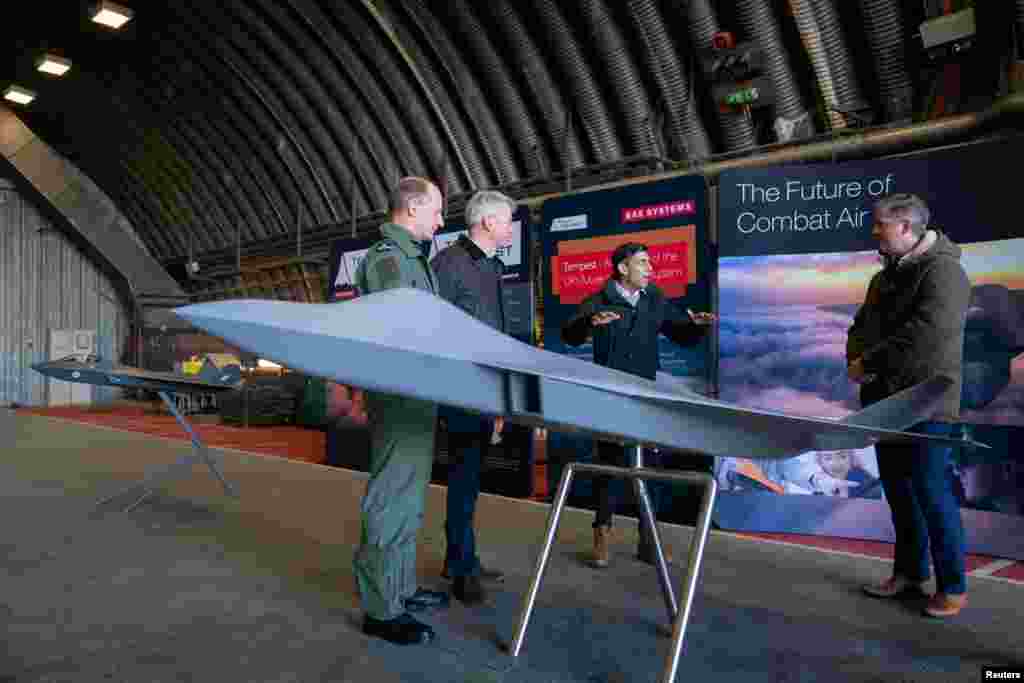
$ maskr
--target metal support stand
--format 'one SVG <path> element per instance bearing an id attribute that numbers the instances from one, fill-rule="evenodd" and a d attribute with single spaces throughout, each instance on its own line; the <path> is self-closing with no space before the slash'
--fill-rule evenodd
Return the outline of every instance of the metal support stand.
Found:
<path id="1" fill-rule="evenodd" d="M 655 516 L 644 479 L 638 477 L 632 479 L 637 499 L 640 504 L 640 533 L 644 533 L 644 525 L 649 530 L 655 553 L 655 562 L 659 583 L 662 589 L 668 614 L 668 623 L 673 623 L 678 613 L 678 608 L 662 546 L 660 535 Z M 632 466 L 633 470 L 641 470 L 643 466 L 643 448 L 639 445 L 633 447 Z"/>
<path id="2" fill-rule="evenodd" d="M 633 457 L 633 466 L 628 468 L 582 463 L 569 463 L 563 472 L 550 515 L 544 540 L 529 589 L 524 597 L 520 617 L 511 651 L 512 657 L 517 657 L 522 649 L 528 624 L 548 561 L 562 511 L 575 473 L 580 472 L 633 479 L 641 505 L 641 513 L 649 524 L 656 553 L 658 574 L 673 627 L 672 641 L 662 677 L 662 683 L 673 683 L 678 667 L 687 625 L 695 594 L 705 547 L 711 524 L 711 516 L 717 492 L 717 483 L 713 474 L 646 469 L 642 466 L 642 448 L 636 445 Z M 644 480 L 677 481 L 701 485 L 704 490 L 697 522 L 689 549 L 688 562 L 682 588 L 682 607 L 677 608 L 660 539 Z"/>
<path id="3" fill-rule="evenodd" d="M 174 400 L 167 392 L 159 392 L 159 396 L 175 417 L 178 422 L 190 437 L 193 450 L 173 463 L 150 473 L 141 481 L 100 500 L 95 504 L 97 508 L 136 489 L 143 488 L 143 493 L 133 503 L 122 511 L 127 512 L 135 508 L 156 491 L 156 485 L 159 480 L 164 478 L 174 470 L 193 465 L 197 461 L 203 462 L 220 482 L 227 496 L 235 497 L 236 493 L 233 486 L 226 480 L 207 448 L 178 409 Z"/>

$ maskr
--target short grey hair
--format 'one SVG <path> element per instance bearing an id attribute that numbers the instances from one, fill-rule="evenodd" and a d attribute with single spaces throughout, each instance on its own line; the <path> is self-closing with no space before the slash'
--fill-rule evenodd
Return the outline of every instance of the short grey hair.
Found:
<path id="1" fill-rule="evenodd" d="M 926 230 L 930 220 L 930 211 L 925 201 L 915 194 L 905 193 L 886 195 L 876 203 L 874 209 L 876 219 L 884 221 L 893 218 L 897 220 L 907 220 L 911 225 L 914 235 L 922 235 Z"/>
<path id="2" fill-rule="evenodd" d="M 397 184 L 393 190 L 389 199 L 390 208 L 392 212 L 408 208 L 425 206 L 432 198 L 431 188 L 435 185 L 430 181 L 421 177 L 403 177 Z"/>
<path id="3" fill-rule="evenodd" d="M 465 208 L 465 217 L 468 227 L 481 223 L 486 216 L 495 214 L 499 209 L 507 207 L 513 215 L 516 210 L 517 206 L 515 201 L 501 192 L 488 190 L 476 192 L 468 201 Z"/>

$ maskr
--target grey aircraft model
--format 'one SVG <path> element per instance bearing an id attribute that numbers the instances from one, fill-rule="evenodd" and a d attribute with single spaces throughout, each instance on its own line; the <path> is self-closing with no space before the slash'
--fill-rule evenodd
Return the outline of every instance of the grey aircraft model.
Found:
<path id="1" fill-rule="evenodd" d="M 112 361 L 89 354 L 77 354 L 57 360 L 32 364 L 32 368 L 44 375 L 58 380 L 102 386 L 149 390 L 157 393 L 192 441 L 192 450 L 174 463 L 150 474 L 140 482 L 98 501 L 97 506 L 118 498 L 128 492 L 141 488 L 143 492 L 125 511 L 131 510 L 156 491 L 155 484 L 163 475 L 198 462 L 204 463 L 219 481 L 227 495 L 235 495 L 234 488 L 225 478 L 205 445 L 179 410 L 173 396 L 177 394 L 218 393 L 237 389 L 242 383 L 240 367 L 232 364 L 220 369 L 207 361 L 196 376 L 144 370 L 129 366 L 115 365 Z"/>
<path id="2" fill-rule="evenodd" d="M 657 571 L 674 637 L 661 681 L 674 682 L 718 486 L 712 474 L 643 468 L 642 445 L 754 459 L 785 459 L 807 451 L 863 448 L 879 442 L 941 442 L 960 447 L 987 448 L 973 440 L 930 436 L 903 431 L 928 417 L 951 382 L 938 376 L 839 420 L 799 416 L 745 407 L 700 396 L 664 373 L 653 381 L 533 347 L 490 328 L 444 300 L 416 289 L 385 290 L 342 303 L 312 304 L 259 300 L 234 300 L 196 304 L 176 309 L 175 314 L 201 329 L 239 347 L 311 375 L 372 390 L 454 405 L 523 424 L 584 433 L 633 445 L 633 467 L 623 468 L 584 463 L 567 463 L 550 513 L 546 533 L 509 652 L 518 657 L 574 473 L 607 474 L 631 479 L 654 542 Z M 703 486 L 704 494 L 691 544 L 681 600 L 678 604 L 643 480 L 683 481 Z"/>
<path id="3" fill-rule="evenodd" d="M 591 433 L 600 437 L 713 455 L 765 459 L 791 458 L 805 451 L 865 448 L 879 441 L 942 441 L 964 445 L 962 440 L 900 432 L 927 417 L 949 382 L 936 378 L 839 420 L 801 416 L 744 407 L 707 398 L 684 388 L 679 381 L 662 372 L 655 382 L 576 358 L 539 349 L 494 330 L 438 297 L 413 289 L 387 290 L 339 304 L 311 304 L 264 300 L 232 300 L 190 305 L 176 309 L 174 313 L 196 327 L 242 348 L 308 374 L 359 387 L 453 405 L 531 425 Z"/>
<path id="4" fill-rule="evenodd" d="M 58 360 L 37 363 L 30 366 L 42 374 L 59 380 L 103 386 L 149 390 L 154 392 L 181 393 L 214 393 L 236 389 L 241 382 L 240 368 L 236 365 L 229 365 L 221 369 L 207 362 L 198 374 L 194 376 L 142 370 L 131 366 L 120 366 L 90 354 L 86 355 L 72 355 Z"/>

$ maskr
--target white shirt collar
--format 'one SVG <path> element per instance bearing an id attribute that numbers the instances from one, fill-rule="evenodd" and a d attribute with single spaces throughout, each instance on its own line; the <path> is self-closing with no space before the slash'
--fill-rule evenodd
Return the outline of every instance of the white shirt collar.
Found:
<path id="1" fill-rule="evenodd" d="M 642 288 L 637 290 L 631 291 L 622 286 L 620 282 L 616 280 L 615 285 L 620 295 L 631 305 L 635 307 L 636 306 L 641 295 L 645 290 Z"/>

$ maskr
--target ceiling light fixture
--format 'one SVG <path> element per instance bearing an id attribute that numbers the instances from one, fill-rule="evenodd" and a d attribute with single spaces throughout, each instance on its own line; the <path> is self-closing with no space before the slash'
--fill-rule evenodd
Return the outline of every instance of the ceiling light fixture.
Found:
<path id="1" fill-rule="evenodd" d="M 37 60 L 36 65 L 38 71 L 57 76 L 63 76 L 70 69 L 72 64 L 70 60 L 64 58 L 53 54 L 45 54 Z"/>
<path id="2" fill-rule="evenodd" d="M 27 105 L 35 99 L 36 93 L 12 84 L 6 88 L 3 95 L 4 99 L 14 102 L 18 104 Z"/>
<path id="3" fill-rule="evenodd" d="M 133 14 L 132 10 L 107 0 L 102 0 L 94 6 L 91 18 L 94 22 L 116 29 L 119 28 L 132 19 Z"/>

